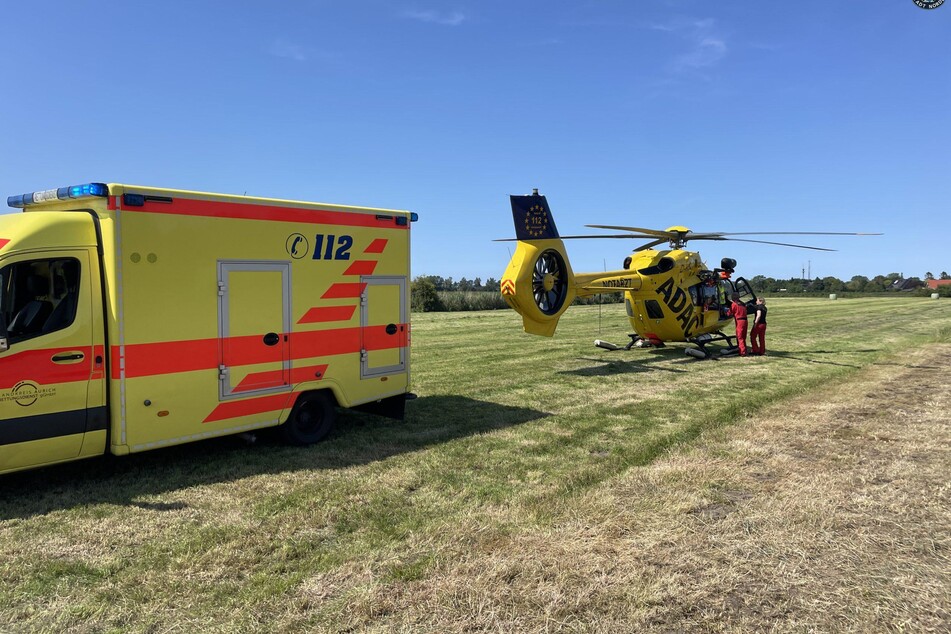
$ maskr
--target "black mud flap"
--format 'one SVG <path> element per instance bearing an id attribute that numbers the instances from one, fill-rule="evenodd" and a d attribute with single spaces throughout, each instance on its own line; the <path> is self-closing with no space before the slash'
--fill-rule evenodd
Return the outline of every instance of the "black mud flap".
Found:
<path id="1" fill-rule="evenodd" d="M 357 411 L 378 415 L 398 420 L 404 420 L 405 416 L 405 401 L 416 396 L 405 393 L 357 406 L 351 408 Z"/>

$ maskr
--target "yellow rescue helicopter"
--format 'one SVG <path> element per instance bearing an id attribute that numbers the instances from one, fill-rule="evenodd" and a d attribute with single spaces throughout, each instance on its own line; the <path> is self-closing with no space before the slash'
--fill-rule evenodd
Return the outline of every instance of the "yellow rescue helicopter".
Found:
<path id="1" fill-rule="evenodd" d="M 763 235 L 882 235 L 878 234 L 827 232 L 788 232 L 698 233 L 679 225 L 660 230 L 621 226 L 585 225 L 589 227 L 626 232 L 622 234 L 559 236 L 546 198 L 535 189 L 531 195 L 510 197 L 517 238 L 498 241 L 517 241 L 517 247 L 501 280 L 501 293 L 506 302 L 522 316 L 525 332 L 552 337 L 560 317 L 576 298 L 603 293 L 623 292 L 627 315 L 634 331 L 626 347 L 663 347 L 665 342 L 686 342 L 696 345 L 685 350 L 688 355 L 699 359 L 736 353 L 736 338 L 723 332 L 733 324 L 728 312 L 734 293 L 746 304 L 756 300 L 755 291 L 743 277 L 732 278 L 737 262 L 730 258 L 723 258 L 718 268 L 708 269 L 697 252 L 684 250 L 687 241 L 698 240 L 752 242 L 824 251 L 833 249 L 728 236 Z M 575 273 L 571 270 L 563 239 L 647 239 L 623 260 L 623 269 L 593 273 Z M 612 351 L 621 347 L 598 339 L 594 344 Z M 726 349 L 707 348 L 708 343 L 726 341 Z M 669 248 L 654 249 L 665 242 Z"/>

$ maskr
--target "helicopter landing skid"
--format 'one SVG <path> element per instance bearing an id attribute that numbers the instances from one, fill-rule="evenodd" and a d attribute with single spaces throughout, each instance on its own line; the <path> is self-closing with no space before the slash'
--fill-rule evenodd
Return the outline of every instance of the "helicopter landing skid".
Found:
<path id="1" fill-rule="evenodd" d="M 641 348 L 661 348 L 666 347 L 662 341 L 644 338 L 635 333 L 629 334 L 630 342 L 622 347 L 607 341 L 599 340 L 595 340 L 594 345 L 601 348 L 613 351 L 622 350 L 630 350 L 634 347 Z"/>
<path id="2" fill-rule="evenodd" d="M 705 334 L 694 338 L 688 339 L 688 342 L 696 345 L 696 348 L 689 348 L 685 349 L 685 353 L 689 356 L 699 359 L 718 359 L 722 357 L 731 356 L 738 353 L 738 349 L 735 336 L 731 336 L 726 334 L 721 331 L 716 331 L 718 332 Z M 706 345 L 718 341 L 726 341 L 727 347 L 721 351 L 707 350 Z"/>

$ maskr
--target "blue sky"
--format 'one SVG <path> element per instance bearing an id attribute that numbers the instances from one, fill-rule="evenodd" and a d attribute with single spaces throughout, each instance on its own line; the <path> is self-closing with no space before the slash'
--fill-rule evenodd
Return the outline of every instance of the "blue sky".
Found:
<path id="1" fill-rule="evenodd" d="M 0 192 L 3 196 L 94 180 L 414 210 L 421 216 L 413 235 L 413 275 L 501 278 L 511 246 L 491 239 L 514 236 L 507 195 L 539 190 L 547 196 L 562 234 L 585 233 L 587 223 L 656 227 L 684 225 L 698 231 L 881 231 L 884 237 L 809 238 L 805 243 L 839 249 L 830 253 L 735 243 L 694 243 L 709 264 L 734 256 L 744 276 L 797 277 L 808 262 L 813 277 L 951 271 L 951 3 L 927 12 L 908 0 L 751 2 L 667 1 L 430 1 L 192 2 L 7 2 L 0 48 L 2 158 Z M 574 269 L 584 271 L 617 268 L 636 241 L 576 241 L 567 244 Z"/>

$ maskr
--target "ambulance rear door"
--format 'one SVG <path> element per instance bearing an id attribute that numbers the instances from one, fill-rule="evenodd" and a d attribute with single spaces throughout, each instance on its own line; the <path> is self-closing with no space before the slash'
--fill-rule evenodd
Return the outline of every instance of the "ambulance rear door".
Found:
<path id="1" fill-rule="evenodd" d="M 407 362 L 408 325 L 406 300 L 406 276 L 363 276 L 360 282 L 366 285 L 361 298 L 361 378 L 366 378 L 406 372 Z"/>

